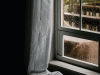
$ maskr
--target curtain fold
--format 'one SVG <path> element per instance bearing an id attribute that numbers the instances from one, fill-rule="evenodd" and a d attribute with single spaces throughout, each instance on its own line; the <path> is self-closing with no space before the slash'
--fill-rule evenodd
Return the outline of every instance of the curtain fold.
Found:
<path id="1" fill-rule="evenodd" d="M 49 73 L 47 72 L 48 64 L 50 56 L 51 45 L 52 31 L 52 26 L 53 22 L 52 24 L 53 20 L 52 22 L 53 14 L 53 0 L 33 0 L 33 2 L 32 9 L 33 7 L 32 14 L 32 32 L 31 41 L 30 52 L 30 56 L 28 68 L 28 74 L 31 75 L 63 75 L 59 72 L 57 72 Z"/>

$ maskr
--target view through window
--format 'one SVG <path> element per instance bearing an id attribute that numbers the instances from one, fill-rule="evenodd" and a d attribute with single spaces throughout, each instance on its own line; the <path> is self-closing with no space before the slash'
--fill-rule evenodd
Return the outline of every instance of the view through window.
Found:
<path id="1" fill-rule="evenodd" d="M 82 0 L 82 9 L 81 14 L 82 12 L 81 16 L 82 20 L 81 22 L 80 19 L 80 0 L 63 0 L 63 18 L 64 18 L 63 22 L 62 27 L 72 28 L 77 29 L 79 29 L 80 25 L 79 27 L 80 21 L 81 23 L 81 30 L 86 31 L 94 32 L 99 33 L 100 33 L 100 0 Z"/>
<path id="2" fill-rule="evenodd" d="M 55 41 L 56 59 L 63 61 L 70 64 L 75 65 L 89 69 L 95 71 L 100 72 L 100 0 L 54 0 L 54 14 L 55 36 Z"/>
<path id="3" fill-rule="evenodd" d="M 63 41 L 64 45 L 64 56 L 70 57 L 73 58 L 87 62 L 97 65 L 98 65 L 98 51 L 99 47 L 97 46 L 99 46 L 99 42 L 85 39 L 75 37 L 64 35 L 63 37 L 64 43 Z"/>
<path id="4" fill-rule="evenodd" d="M 80 4 L 80 0 L 63 0 L 63 21 L 61 25 L 63 27 L 68 28 L 75 29 L 79 30 L 81 26 L 81 30 L 83 31 L 94 32 L 100 34 L 100 0 L 82 0 L 81 4 Z M 99 46 L 99 42 L 91 40 L 85 39 L 74 37 L 69 36 L 65 35 L 63 35 L 64 44 L 63 48 L 64 46 L 64 56 L 65 56 L 77 59 L 91 63 L 98 65 L 98 54 Z M 81 7 L 82 8 L 80 12 L 80 5 Z M 80 19 L 81 17 L 81 21 Z"/>

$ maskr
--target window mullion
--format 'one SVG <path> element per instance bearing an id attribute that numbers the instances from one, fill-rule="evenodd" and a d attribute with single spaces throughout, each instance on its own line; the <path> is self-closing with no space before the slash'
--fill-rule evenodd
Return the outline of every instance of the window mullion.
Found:
<path id="1" fill-rule="evenodd" d="M 80 22 L 79 26 L 80 24 L 79 29 L 80 31 L 82 28 L 82 0 L 80 0 L 80 11 L 79 9 L 80 15 L 80 21 L 79 24 Z"/>

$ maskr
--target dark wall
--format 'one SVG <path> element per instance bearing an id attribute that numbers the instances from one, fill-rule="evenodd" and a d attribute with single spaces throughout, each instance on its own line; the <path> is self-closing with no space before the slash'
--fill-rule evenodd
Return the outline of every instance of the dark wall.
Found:
<path id="1" fill-rule="evenodd" d="M 27 4 L 26 0 L 15 0 L 13 1 L 8 3 L 7 1 L 8 6 L 7 4 L 6 7 L 7 8 L 8 8 L 7 10 L 5 9 L 8 16 L 8 18 L 6 15 L 5 19 L 6 21 L 4 21 L 8 23 L 7 24 L 8 27 L 4 27 L 8 29 L 6 29 L 6 35 L 5 33 L 7 40 L 5 43 L 5 47 L 8 49 L 6 49 L 8 52 L 5 51 L 6 54 L 7 52 L 6 57 L 5 61 L 6 59 L 6 64 L 10 66 L 8 68 L 6 65 L 5 72 L 7 73 L 9 72 L 9 74 L 13 74 L 16 75 L 14 74 L 21 75 L 26 75 L 26 69 L 25 65 L 26 65 L 23 60 L 24 59 L 25 49 L 25 32 L 26 16 L 26 4 Z M 7 21 L 11 22 L 9 24 Z M 8 46 L 9 48 L 6 47 Z M 27 57 L 26 55 L 25 57 Z M 8 72 L 6 72 L 7 70 Z"/>
<path id="2" fill-rule="evenodd" d="M 14 29 L 15 35 L 14 33 L 15 40 L 14 38 L 15 41 L 15 45 L 17 46 L 14 46 L 16 51 L 14 57 L 15 55 L 15 73 L 18 73 L 20 75 L 26 75 L 26 71 L 27 73 L 25 65 L 23 61 L 25 52 L 25 32 L 26 18 L 26 4 L 27 4 L 26 0 L 22 0 L 14 2 L 14 10 L 15 10 L 13 14 L 15 18 L 13 18 L 14 20 L 14 24 L 15 24 Z M 26 55 L 25 57 L 27 57 Z"/>
<path id="3" fill-rule="evenodd" d="M 31 30 L 32 26 L 31 28 L 32 18 L 31 20 L 32 16 L 32 12 L 33 8 L 32 9 L 33 1 L 35 0 L 26 0 L 26 8 L 25 21 L 25 42 L 24 45 L 25 45 L 24 49 L 25 47 L 24 52 L 24 75 L 27 75 L 27 71 L 29 62 L 29 51 L 30 53 L 29 49 L 30 50 L 31 36 Z"/>

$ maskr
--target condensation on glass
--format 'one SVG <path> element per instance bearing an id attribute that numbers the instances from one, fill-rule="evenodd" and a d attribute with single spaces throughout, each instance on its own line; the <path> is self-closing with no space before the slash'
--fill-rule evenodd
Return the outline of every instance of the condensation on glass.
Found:
<path id="1" fill-rule="evenodd" d="M 80 24 L 80 20 L 79 22 L 80 14 L 80 0 L 63 0 L 62 5 L 63 3 L 63 9 L 62 7 L 63 11 L 62 9 L 63 13 L 63 17 L 62 15 L 63 19 L 63 24 L 60 26 L 70 28 L 79 29 L 80 26 L 78 25 L 81 24 L 82 24 L 81 29 L 85 31 L 96 32 L 96 33 L 100 33 L 100 0 L 82 0 L 82 15 L 81 13 L 82 17 L 81 16 L 82 20 Z"/>
<path id="2" fill-rule="evenodd" d="M 79 29 L 79 10 L 80 2 L 79 1 L 81 0 L 63 0 L 63 18 L 64 16 L 63 21 L 63 25 L 61 26 L 69 28 Z M 77 7 L 77 8 L 76 9 L 76 7 Z"/>
<path id="3" fill-rule="evenodd" d="M 72 58 L 77 59 L 90 64 L 94 64 L 94 65 L 98 66 L 98 54 L 99 46 L 99 42 L 91 40 L 84 39 L 76 37 L 71 36 L 63 35 L 63 43 L 64 55 L 63 53 L 64 56 Z"/>
<path id="4" fill-rule="evenodd" d="M 82 30 L 95 32 L 99 32 L 100 34 L 100 0 L 82 0 Z"/>

